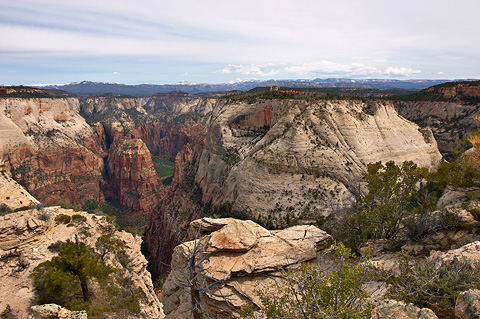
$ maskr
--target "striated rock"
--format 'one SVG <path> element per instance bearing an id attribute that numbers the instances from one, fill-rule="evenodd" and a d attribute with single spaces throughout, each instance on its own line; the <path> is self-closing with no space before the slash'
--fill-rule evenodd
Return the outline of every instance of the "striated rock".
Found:
<path id="1" fill-rule="evenodd" d="M 103 201 L 100 190 L 101 173 L 103 169 L 102 146 L 96 139 L 96 135 L 94 131 L 79 114 L 79 103 L 77 98 L 0 98 L 0 159 L 6 166 L 6 170 L 11 172 L 13 178 L 24 186 L 37 198 L 46 203 L 57 203 L 62 200 L 74 203 L 82 203 L 89 199 Z"/>
<path id="2" fill-rule="evenodd" d="M 423 127 L 427 127 L 431 128 L 436 139 L 440 150 L 442 154 L 446 154 L 462 147 L 462 141 L 466 136 L 468 132 L 478 129 L 478 124 L 475 119 L 480 113 L 478 108 L 478 104 L 470 104 L 459 102 L 433 101 L 395 101 L 395 107 L 399 114 Z"/>
<path id="3" fill-rule="evenodd" d="M 476 319 L 480 318 L 480 290 L 476 289 L 473 289 L 460 293 L 456 300 L 455 311 L 455 315 L 456 319 Z"/>
<path id="4" fill-rule="evenodd" d="M 412 304 L 407 304 L 397 301 L 389 300 L 376 307 L 372 312 L 371 319 L 439 319 L 431 309 L 425 308 L 420 309 Z"/>
<path id="5" fill-rule="evenodd" d="M 31 309 L 34 313 L 34 318 L 48 318 L 69 319 L 88 319 L 86 311 L 71 311 L 58 305 L 54 304 L 46 304 L 44 305 L 40 305 L 32 306 Z"/>
<path id="6" fill-rule="evenodd" d="M 281 225 L 289 224 L 284 219 L 315 220 L 321 215 L 332 213 L 332 208 L 348 204 L 352 197 L 350 190 L 353 180 L 363 173 L 370 162 L 393 160 L 400 163 L 406 160 L 412 160 L 421 166 L 431 167 L 439 162 L 441 157 L 431 133 L 419 131 L 419 127 L 397 115 L 391 102 L 329 101 L 311 103 L 304 100 L 258 100 L 254 103 L 219 101 L 213 111 L 195 180 L 202 189 L 204 203 L 211 201 L 213 205 L 231 203 L 234 211 L 247 212 L 250 217 L 273 221 Z"/>
<path id="7" fill-rule="evenodd" d="M 201 302 L 213 317 L 224 318 L 239 317 L 239 311 L 242 307 L 252 302 L 257 305 L 261 305 L 255 290 L 263 285 L 267 285 L 275 282 L 276 272 L 284 267 L 295 265 L 305 261 L 314 259 L 317 254 L 315 247 L 320 241 L 325 247 L 327 242 L 332 243 L 332 237 L 313 226 L 297 226 L 277 233 L 271 232 L 251 221 L 243 221 L 230 218 L 224 219 L 203 218 L 192 223 L 192 228 L 199 229 L 206 225 L 204 233 L 211 231 L 209 235 L 177 246 L 172 257 L 172 269 L 164 285 L 162 298 L 166 318 L 190 318 L 188 285 L 186 281 L 190 272 L 189 263 L 193 255 L 199 264 L 196 271 L 202 274 L 197 280 L 198 288 L 205 283 L 202 278 L 206 278 L 212 293 L 201 293 Z M 227 299 L 231 306 L 226 303 Z"/>
<path id="8" fill-rule="evenodd" d="M 160 180 L 154 168 L 150 153 L 144 142 L 139 139 L 128 139 L 126 140 L 121 140 L 111 147 L 108 162 L 108 170 L 113 191 L 113 196 L 120 199 L 121 205 L 136 212 L 150 212 L 157 204 L 157 200 L 156 195 L 161 184 Z"/>

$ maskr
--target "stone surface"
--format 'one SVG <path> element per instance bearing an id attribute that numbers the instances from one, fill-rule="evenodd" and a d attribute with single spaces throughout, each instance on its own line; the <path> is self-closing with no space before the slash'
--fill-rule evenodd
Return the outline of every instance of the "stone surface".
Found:
<path id="1" fill-rule="evenodd" d="M 34 313 L 34 318 L 48 318 L 69 319 L 88 319 L 86 311 L 71 311 L 58 305 L 54 304 L 46 304 L 42 305 L 31 306 L 31 309 Z"/>
<path id="2" fill-rule="evenodd" d="M 455 315 L 456 319 L 476 319 L 480 318 L 480 290 L 476 289 L 473 289 L 460 293 L 456 300 L 455 311 Z"/>
<path id="3" fill-rule="evenodd" d="M 447 154 L 454 149 L 459 149 L 463 146 L 462 140 L 467 136 L 468 132 L 476 130 L 479 126 L 475 119 L 480 113 L 478 103 L 471 103 L 472 98 L 479 100 L 480 96 L 480 86 L 466 86 L 462 84 L 458 84 L 446 87 L 434 87 L 426 89 L 427 92 L 438 92 L 438 96 L 442 96 L 448 101 L 395 101 L 395 107 L 399 114 L 423 127 L 427 127 L 431 128 L 438 143 L 438 147 L 443 154 Z"/>
<path id="4" fill-rule="evenodd" d="M 38 205 L 41 203 L 29 193 L 22 187 L 11 178 L 10 173 L 1 168 L 1 163 L 0 165 L 0 203 L 4 204 L 11 210 L 19 209 L 23 207 L 27 207 L 33 205 Z"/>
<path id="5" fill-rule="evenodd" d="M 82 203 L 89 199 L 102 200 L 99 183 L 103 166 L 103 162 L 101 154 L 102 148 L 97 139 L 94 131 L 79 114 L 79 101 L 75 98 L 57 97 L 59 98 L 0 98 L 0 161 L 6 165 L 5 169 L 11 172 L 14 179 L 21 182 L 35 197 L 46 203 L 57 203 L 61 200 L 77 203 Z"/>
<path id="6" fill-rule="evenodd" d="M 0 309 L 4 309 L 8 303 L 19 318 L 27 318 L 28 307 L 37 302 L 33 287 L 33 279 L 30 274 L 37 265 L 52 258 L 56 253 L 47 249 L 50 245 L 68 240 L 75 241 L 76 237 L 90 247 L 94 247 L 98 237 L 105 234 L 109 234 L 109 238 L 120 241 L 129 261 L 125 269 L 117 259 L 117 255 L 109 252 L 104 258 L 110 266 L 121 269 L 123 275 L 130 278 L 134 287 L 142 290 L 144 294 L 140 299 L 140 305 L 141 311 L 138 317 L 157 318 L 163 318 L 161 306 L 154 290 L 150 274 L 146 269 L 148 263 L 140 251 L 141 239 L 123 231 L 115 231 L 115 227 L 103 217 L 58 207 L 44 207 L 41 212 L 34 209 L 8 214 L 0 217 Z M 63 224 L 56 224 L 54 220 L 60 213 L 71 216 L 78 214 L 85 217 L 85 222 L 72 223 L 69 227 Z M 12 299 L 12 293 L 16 295 Z"/>
<path id="7" fill-rule="evenodd" d="M 425 308 L 420 309 L 412 304 L 406 304 L 402 302 L 388 300 L 375 308 L 372 312 L 371 319 L 439 319 L 431 309 Z"/>
<path id="8" fill-rule="evenodd" d="M 166 318 L 189 318 L 189 306 L 188 293 L 185 276 L 190 273 L 188 265 L 194 251 L 199 250 L 196 260 L 200 260 L 197 271 L 203 275 L 198 280 L 197 285 L 203 285 L 202 279 L 205 275 L 214 293 L 201 294 L 202 302 L 213 317 L 224 318 L 239 317 L 239 309 L 251 302 L 257 305 L 262 304 L 254 291 L 263 285 L 267 285 L 275 283 L 276 271 L 284 267 L 296 265 L 302 262 L 316 258 L 317 254 L 315 247 L 321 241 L 325 247 L 327 242 L 332 243 L 331 237 L 314 226 L 296 226 L 291 229 L 274 233 L 250 221 L 243 221 L 230 218 L 224 219 L 203 218 L 192 223 L 192 227 L 197 228 L 201 225 L 206 225 L 211 233 L 199 239 L 179 245 L 175 248 L 172 260 L 172 269 L 164 285 L 162 298 Z M 226 296 L 232 307 L 228 306 L 222 295 Z"/>
<path id="9" fill-rule="evenodd" d="M 438 252 L 431 252 L 431 258 L 438 258 L 440 262 L 450 262 L 454 260 L 462 261 L 474 265 L 478 265 L 480 262 L 480 241 L 476 241 L 468 244 L 457 249 L 451 250 L 444 253 Z"/>
<path id="10" fill-rule="evenodd" d="M 419 131 L 419 127 L 399 116 L 390 102 L 373 102 L 369 104 L 358 101 L 323 101 L 319 103 L 310 103 L 304 100 L 258 100 L 253 103 L 219 101 L 213 110 L 195 181 L 202 187 L 204 203 L 211 201 L 213 205 L 232 203 L 233 210 L 247 212 L 250 216 L 283 225 L 286 218 L 301 220 L 315 220 L 321 215 L 327 215 L 332 211 L 331 205 L 340 206 L 349 202 L 352 196 L 349 190 L 352 179 L 360 176 L 370 162 L 393 160 L 400 163 L 406 160 L 413 160 L 421 166 L 430 167 L 440 161 L 441 157 L 431 133 Z M 368 115 L 364 110 L 370 107 L 376 111 Z"/>
<path id="11" fill-rule="evenodd" d="M 157 204 L 157 194 L 161 185 L 160 180 L 154 168 L 150 152 L 144 142 L 139 139 L 126 139 L 117 141 L 115 145 L 110 148 L 108 160 L 108 168 L 113 196 L 120 199 L 121 205 L 136 212 L 149 212 L 153 210 Z"/>

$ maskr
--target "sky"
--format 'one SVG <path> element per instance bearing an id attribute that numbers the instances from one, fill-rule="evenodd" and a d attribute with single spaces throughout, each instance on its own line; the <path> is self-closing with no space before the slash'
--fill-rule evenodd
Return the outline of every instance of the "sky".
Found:
<path id="1" fill-rule="evenodd" d="M 76 1 L 54 0 L 0 0 L 0 84 L 22 85 L 35 84 L 62 84 L 80 81 L 112 82 L 130 84 L 152 83 L 161 84 L 185 82 L 200 83 L 226 83 L 251 80 L 336 78 L 415 79 L 453 79 L 480 78 L 480 0 L 329 0 L 241 0 L 171 0 L 86 0 Z"/>

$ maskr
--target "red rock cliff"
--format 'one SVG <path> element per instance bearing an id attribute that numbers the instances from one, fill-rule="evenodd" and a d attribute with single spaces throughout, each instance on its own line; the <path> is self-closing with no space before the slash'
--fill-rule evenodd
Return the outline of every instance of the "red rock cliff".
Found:
<path id="1" fill-rule="evenodd" d="M 110 149 L 108 160 L 108 169 L 113 196 L 120 199 L 121 205 L 136 212 L 143 212 L 147 213 L 153 210 L 157 204 L 157 194 L 160 187 L 161 183 L 153 165 L 150 152 L 144 142 L 139 139 L 126 139 L 116 142 Z"/>

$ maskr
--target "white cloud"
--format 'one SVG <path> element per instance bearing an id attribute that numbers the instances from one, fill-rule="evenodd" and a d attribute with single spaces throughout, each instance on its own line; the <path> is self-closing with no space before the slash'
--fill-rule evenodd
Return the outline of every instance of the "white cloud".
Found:
<path id="1" fill-rule="evenodd" d="M 421 72 L 421 70 L 417 70 L 409 68 L 401 67 L 389 67 L 385 69 L 383 73 L 385 75 L 404 76 L 410 76 L 414 75 L 422 73 Z"/>
<path id="2" fill-rule="evenodd" d="M 322 61 L 310 63 L 306 63 L 298 65 L 294 65 L 284 68 L 283 71 L 299 75 L 331 74 L 339 74 L 353 76 L 372 76 L 381 74 L 381 71 L 377 68 L 373 66 L 368 66 L 361 63 L 356 62 L 348 64 L 337 63 L 332 61 L 322 60 Z"/>
<path id="3" fill-rule="evenodd" d="M 276 64 L 268 63 L 266 66 L 252 63 L 247 65 L 241 64 L 229 64 L 224 68 L 220 70 L 215 71 L 214 73 L 221 74 L 239 74 L 248 75 L 269 76 L 274 75 L 279 73 L 279 70 L 272 69 L 263 71 L 262 68 L 274 66 Z"/>
<path id="4" fill-rule="evenodd" d="M 441 71 L 436 74 L 443 75 L 445 74 L 445 73 Z"/>

